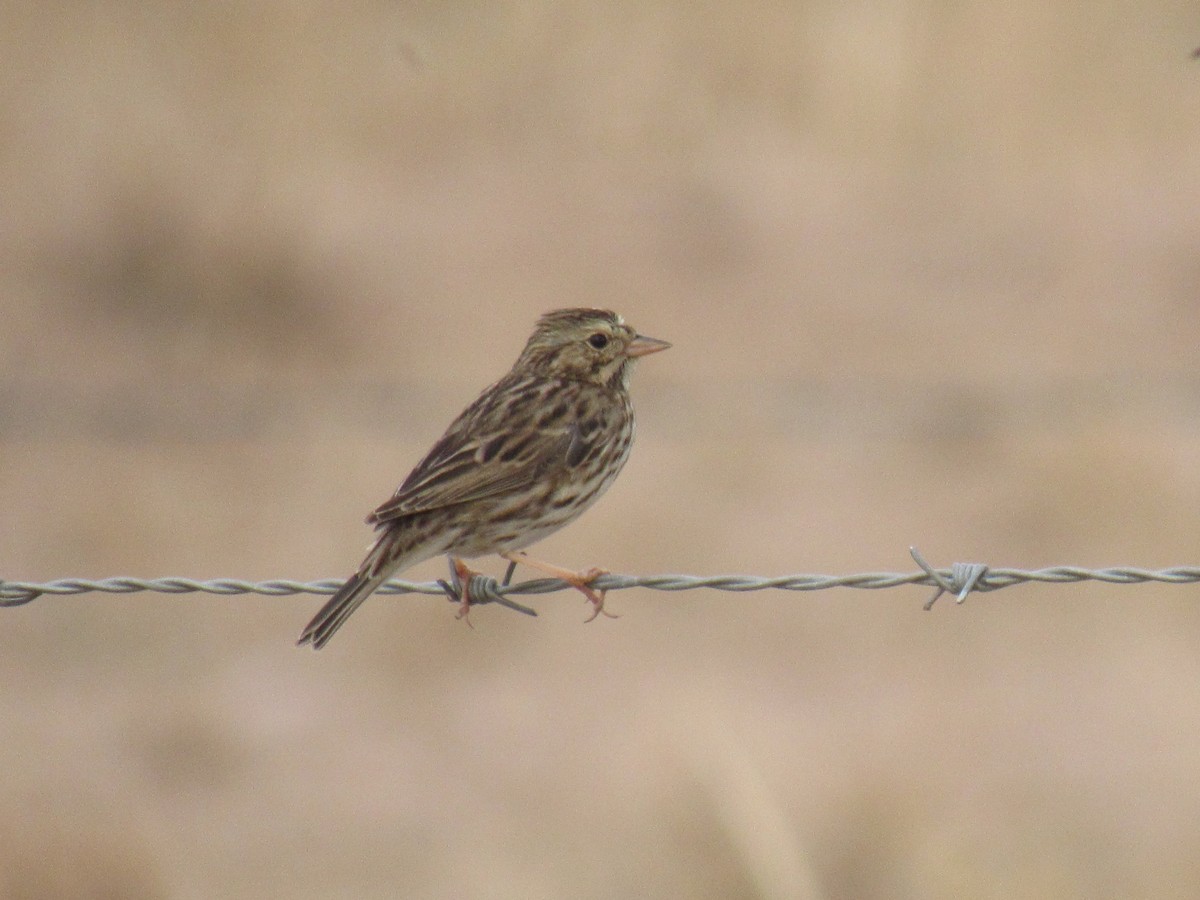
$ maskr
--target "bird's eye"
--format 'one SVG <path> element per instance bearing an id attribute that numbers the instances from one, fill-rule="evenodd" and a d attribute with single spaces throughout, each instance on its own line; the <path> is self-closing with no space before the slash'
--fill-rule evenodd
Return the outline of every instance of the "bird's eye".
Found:
<path id="1" fill-rule="evenodd" d="M 589 345 L 595 349 L 600 350 L 607 346 L 609 340 L 608 336 L 603 333 L 595 333 L 588 338 Z"/>

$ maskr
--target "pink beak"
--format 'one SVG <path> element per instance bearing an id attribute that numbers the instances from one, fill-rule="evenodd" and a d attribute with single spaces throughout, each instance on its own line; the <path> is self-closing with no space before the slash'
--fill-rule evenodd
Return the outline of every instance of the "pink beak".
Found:
<path id="1" fill-rule="evenodd" d="M 630 342 L 625 351 L 625 355 L 630 358 L 637 358 L 670 348 L 672 345 L 668 342 L 644 336 L 638 335 Z"/>

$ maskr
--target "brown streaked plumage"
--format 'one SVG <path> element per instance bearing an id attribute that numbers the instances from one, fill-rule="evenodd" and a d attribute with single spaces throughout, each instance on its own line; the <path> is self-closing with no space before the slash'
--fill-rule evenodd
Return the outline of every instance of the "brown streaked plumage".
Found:
<path id="1" fill-rule="evenodd" d="M 543 315 L 512 370 L 468 405 L 394 494 L 366 519 L 381 533 L 357 571 L 303 630 L 298 642 L 320 649 L 373 591 L 399 571 L 438 554 L 450 554 L 463 586 L 461 617 L 470 609 L 466 586 L 472 572 L 461 559 L 496 553 L 570 582 L 594 603 L 594 617 L 603 611 L 604 594 L 587 586 L 603 570 L 591 569 L 576 573 L 531 559 L 520 551 L 574 520 L 611 485 L 626 461 L 634 434 L 633 411 L 628 391 L 630 373 L 637 358 L 670 347 L 668 343 L 639 335 L 612 311 L 594 309 L 562 309 Z"/>

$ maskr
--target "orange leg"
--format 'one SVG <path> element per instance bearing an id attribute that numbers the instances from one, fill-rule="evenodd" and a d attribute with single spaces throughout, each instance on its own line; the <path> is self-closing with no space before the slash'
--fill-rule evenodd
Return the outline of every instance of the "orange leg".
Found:
<path id="1" fill-rule="evenodd" d="M 470 599 L 469 592 L 469 585 L 471 577 L 477 573 L 471 570 L 461 558 L 452 557 L 452 564 L 460 586 L 460 605 L 456 618 L 465 620 L 468 626 L 473 628 L 469 618 Z"/>
<path id="2" fill-rule="evenodd" d="M 564 581 L 585 595 L 594 607 L 592 615 L 585 621 L 590 622 L 601 614 L 611 618 L 617 618 L 617 615 L 604 609 L 606 591 L 590 588 L 590 582 L 602 575 L 608 574 L 607 570 L 594 567 L 577 572 L 531 558 L 523 551 L 500 553 L 501 557 L 513 563 L 519 563 Z"/>

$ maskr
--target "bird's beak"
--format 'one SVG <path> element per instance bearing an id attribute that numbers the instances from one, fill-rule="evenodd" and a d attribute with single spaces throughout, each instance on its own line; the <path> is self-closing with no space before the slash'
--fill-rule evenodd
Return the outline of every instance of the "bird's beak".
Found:
<path id="1" fill-rule="evenodd" d="M 625 355 L 630 358 L 636 358 L 667 349 L 673 346 L 668 342 L 644 336 L 638 335 L 630 342 L 625 351 Z"/>

